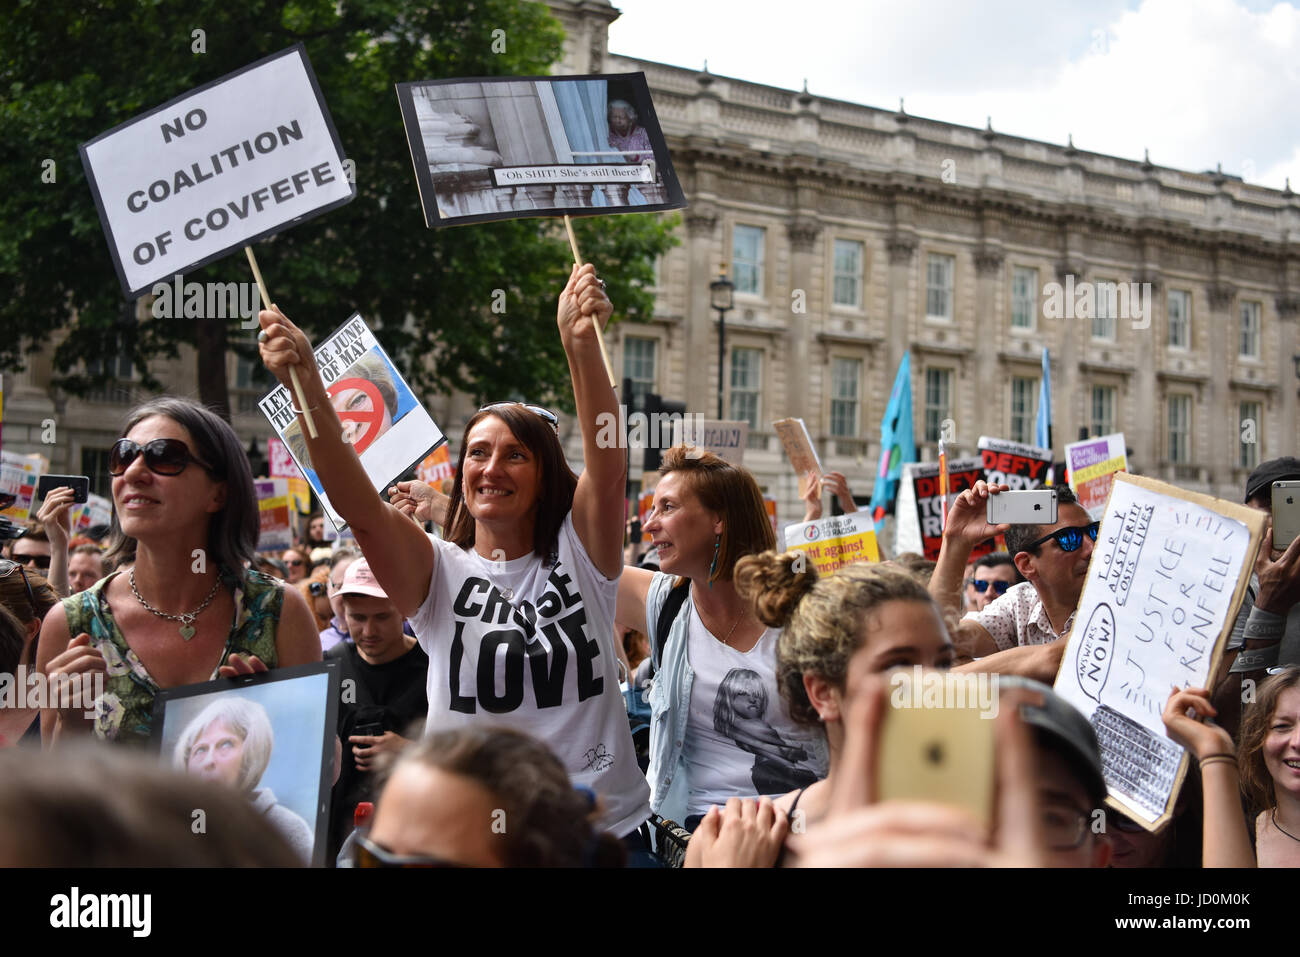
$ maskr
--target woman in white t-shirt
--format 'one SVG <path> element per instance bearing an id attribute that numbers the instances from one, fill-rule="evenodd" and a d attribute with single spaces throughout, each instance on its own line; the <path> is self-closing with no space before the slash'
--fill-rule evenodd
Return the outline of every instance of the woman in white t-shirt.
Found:
<path id="1" fill-rule="evenodd" d="M 775 535 L 754 477 L 713 454 L 678 446 L 665 452 L 651 514 L 643 527 L 657 548 L 661 572 L 625 567 L 618 594 L 618 622 L 655 636 L 660 614 L 677 584 L 690 592 L 676 614 L 662 651 L 652 646 L 658 670 L 649 696 L 652 711 L 649 777 L 652 811 L 691 828 L 713 806 L 734 797 L 781 794 L 813 783 L 826 773 L 826 753 L 821 734 L 797 726 L 781 703 L 776 676 L 778 630 L 761 624 L 732 582 L 734 565 L 743 556 L 774 548 Z"/>
<path id="2" fill-rule="evenodd" d="M 431 541 L 416 523 L 377 495 L 354 449 L 343 441 L 339 419 L 327 397 L 307 338 L 278 311 L 259 314 L 265 337 L 261 349 L 265 365 L 287 386 L 296 365 L 320 436 L 307 441 L 311 459 L 333 505 L 350 526 L 381 588 L 411 623 L 428 658 L 429 733 L 484 722 L 518 728 L 546 741 L 577 784 L 592 787 L 601 799 L 601 828 L 629 840 L 648 813 L 646 783 L 638 768 L 618 679 L 612 624 L 622 553 L 626 455 L 621 442 L 600 441 L 600 424 L 618 420 L 616 398 L 606 375 L 595 323 L 607 321 L 613 308 L 591 265 L 575 267 L 559 299 L 557 322 L 569 363 L 583 443 L 584 472 L 577 478 L 565 463 L 554 414 L 538 407 L 508 401 L 485 406 L 466 423 L 443 541 Z"/>

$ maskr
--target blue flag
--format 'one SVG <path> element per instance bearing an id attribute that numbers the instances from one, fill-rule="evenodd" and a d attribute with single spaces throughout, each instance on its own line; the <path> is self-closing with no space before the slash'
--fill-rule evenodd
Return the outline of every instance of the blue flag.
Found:
<path id="1" fill-rule="evenodd" d="M 1036 436 L 1035 441 L 1038 446 L 1048 449 L 1052 449 L 1051 431 L 1052 423 L 1050 370 L 1049 351 L 1045 346 L 1042 353 L 1042 374 L 1040 384 L 1040 391 L 1036 422 Z"/>
<path id="2" fill-rule="evenodd" d="M 870 505 L 878 535 L 887 508 L 896 495 L 904 464 L 918 460 L 914 436 L 909 350 L 903 356 L 892 388 L 889 402 L 881 422 L 881 456 Z"/>

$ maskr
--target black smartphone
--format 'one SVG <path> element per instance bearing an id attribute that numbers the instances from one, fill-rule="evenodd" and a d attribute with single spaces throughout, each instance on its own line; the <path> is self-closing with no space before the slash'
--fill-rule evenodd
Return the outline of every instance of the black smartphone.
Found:
<path id="1" fill-rule="evenodd" d="M 358 723 L 351 734 L 361 736 L 374 736 L 378 737 L 384 735 L 383 723 L 380 721 Z"/>
<path id="2" fill-rule="evenodd" d="M 89 489 L 89 477 L 82 475 L 70 475 L 44 474 L 39 477 L 36 498 L 43 500 L 51 490 L 62 487 L 71 487 L 74 491 L 74 503 L 84 503 L 88 501 Z"/>

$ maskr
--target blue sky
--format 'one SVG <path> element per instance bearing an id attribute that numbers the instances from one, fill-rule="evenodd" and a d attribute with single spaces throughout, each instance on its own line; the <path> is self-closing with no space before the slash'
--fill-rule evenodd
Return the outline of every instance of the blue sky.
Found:
<path id="1" fill-rule="evenodd" d="M 1287 175 L 1300 191 L 1300 11 L 1295 4 L 1240 0 L 1095 0 L 1091 2 L 932 0 L 743 0 L 613 0 L 623 14 L 610 28 L 610 51 L 698 69 L 707 57 L 711 72 L 796 90 L 806 78 L 814 94 L 893 109 L 904 96 L 909 113 L 982 128 L 989 115 L 998 131 L 1063 145 L 1071 133 L 1078 148 L 1137 160 L 1148 147 L 1154 163 L 1192 170 L 1222 168 L 1251 182 L 1280 189 Z"/>

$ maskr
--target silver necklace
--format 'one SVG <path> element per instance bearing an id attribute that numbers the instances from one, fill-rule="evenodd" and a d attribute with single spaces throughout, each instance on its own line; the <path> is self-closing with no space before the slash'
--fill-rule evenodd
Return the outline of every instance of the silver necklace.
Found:
<path id="1" fill-rule="evenodd" d="M 162 618 L 180 622 L 179 632 L 184 641 L 189 641 L 197 631 L 192 624 L 197 618 L 208 606 L 219 589 L 221 582 L 219 574 L 207 597 L 197 609 L 189 613 L 176 615 L 163 612 L 155 608 L 144 599 L 137 588 L 135 580 L 134 569 L 129 572 L 129 583 L 134 596 L 142 606 L 155 615 Z"/>

